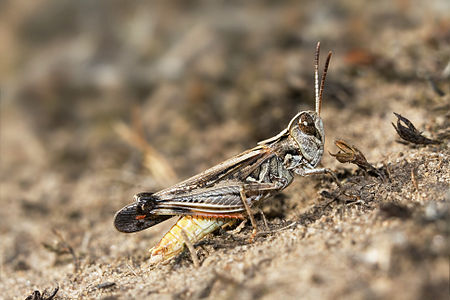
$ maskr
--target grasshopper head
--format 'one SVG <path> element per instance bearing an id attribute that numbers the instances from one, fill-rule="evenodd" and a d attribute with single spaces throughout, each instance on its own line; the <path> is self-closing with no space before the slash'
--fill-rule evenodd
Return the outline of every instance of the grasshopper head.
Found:
<path id="1" fill-rule="evenodd" d="M 331 53 L 329 51 L 325 64 L 320 84 L 319 87 L 319 61 L 320 43 L 317 43 L 315 58 L 315 101 L 316 111 L 303 111 L 296 115 L 291 121 L 288 126 L 288 134 L 296 143 L 300 153 L 303 158 L 303 163 L 306 163 L 306 167 L 310 167 L 313 168 L 317 166 L 322 157 L 324 149 L 325 137 L 323 123 L 320 115 L 324 85 L 330 59 L 331 59 Z"/>
<path id="2" fill-rule="evenodd" d="M 290 139 L 290 144 L 296 149 L 289 149 L 289 152 L 293 150 L 298 153 L 289 153 L 285 157 L 285 164 L 288 169 L 292 169 L 302 165 L 306 168 L 315 168 L 319 163 L 323 155 L 325 138 L 323 123 L 320 115 L 324 85 L 329 63 L 332 53 L 329 51 L 319 87 L 319 74 L 318 70 L 319 64 L 319 59 L 320 43 L 317 43 L 315 58 L 315 111 L 303 111 L 297 114 L 290 122 L 287 128 L 285 129 L 276 136 L 258 143 L 261 144 L 276 144 L 286 138 Z"/>
<path id="3" fill-rule="evenodd" d="M 315 168 L 319 163 L 323 155 L 325 138 L 323 123 L 320 115 L 324 85 L 330 59 L 331 59 L 331 53 L 329 51 L 325 64 L 320 84 L 319 87 L 319 73 L 318 69 L 319 65 L 319 61 L 320 43 L 317 43 L 315 58 L 315 111 L 304 111 L 297 114 L 290 122 L 288 126 L 283 132 L 277 136 L 280 137 L 287 134 L 293 141 L 296 149 L 298 149 L 297 155 L 291 156 L 291 161 L 288 160 L 289 168 L 293 168 L 303 164 L 305 168 Z"/>
<path id="4" fill-rule="evenodd" d="M 317 166 L 321 159 L 323 154 L 325 138 L 324 129 L 322 120 L 317 112 L 313 111 L 303 111 L 296 115 L 291 121 L 288 127 L 289 136 L 294 140 L 298 147 L 300 153 L 304 160 L 312 167 Z"/>
<path id="5" fill-rule="evenodd" d="M 326 60 L 320 84 L 319 87 L 319 64 L 320 42 L 316 45 L 315 62 L 315 73 L 315 101 L 316 111 L 307 111 L 301 112 L 292 119 L 288 127 L 290 137 L 294 139 L 298 146 L 301 154 L 305 163 L 310 165 L 306 167 L 316 167 L 320 161 L 323 155 L 325 138 L 323 123 L 320 115 L 324 85 L 329 63 L 332 53 L 329 52 Z"/>

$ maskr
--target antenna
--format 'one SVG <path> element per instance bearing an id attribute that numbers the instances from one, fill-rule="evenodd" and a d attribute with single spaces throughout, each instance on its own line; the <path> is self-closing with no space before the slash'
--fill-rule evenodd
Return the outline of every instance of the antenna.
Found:
<path id="1" fill-rule="evenodd" d="M 319 64 L 319 63 L 320 43 L 321 42 L 318 42 L 316 47 L 315 58 L 314 72 L 315 80 L 315 98 L 316 112 L 320 115 L 321 104 L 321 100 L 319 97 L 319 70 L 318 72 Z"/>
<path id="2" fill-rule="evenodd" d="M 319 115 L 320 115 L 322 99 L 323 94 L 324 86 L 325 81 L 330 60 L 333 52 L 329 51 L 325 64 L 321 80 L 318 102 L 316 97 L 316 110 Z"/>

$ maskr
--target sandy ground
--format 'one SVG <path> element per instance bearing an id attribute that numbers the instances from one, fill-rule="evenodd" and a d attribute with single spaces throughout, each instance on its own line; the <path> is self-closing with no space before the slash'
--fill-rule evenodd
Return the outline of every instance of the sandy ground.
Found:
<path id="1" fill-rule="evenodd" d="M 238 2 L 181 1 L 147 4 L 113 1 L 8 1 L 1 4 L 0 49 L 1 90 L 0 159 L 0 299 L 24 299 L 35 290 L 48 294 L 59 285 L 55 299 L 433 299 L 449 299 L 450 165 L 449 161 L 450 84 L 450 4 L 446 1 L 370 1 L 358 3 L 343 0 L 327 4 L 321 1 Z M 291 186 L 262 205 L 273 233 L 258 236 L 250 243 L 251 225 L 233 235 L 228 230 L 211 235 L 195 246 L 201 265 L 196 268 L 187 252 L 163 265 L 148 266 L 149 251 L 172 225 L 172 220 L 136 234 L 117 233 L 112 224 L 115 212 L 130 201 L 136 192 L 156 191 L 195 174 L 280 132 L 297 111 L 313 108 L 313 55 L 316 41 L 322 42 L 322 61 L 328 49 L 334 52 L 326 85 L 322 112 L 327 140 L 322 165 L 335 170 L 343 186 L 341 190 L 326 176 L 296 178 Z M 349 164 L 341 164 L 327 153 L 338 151 L 332 142 L 339 137 L 358 147 L 386 179 L 376 178 Z M 391 123 L 396 121 L 393 111 L 404 115 L 428 138 L 440 139 L 441 144 L 427 146 L 402 144 Z"/>

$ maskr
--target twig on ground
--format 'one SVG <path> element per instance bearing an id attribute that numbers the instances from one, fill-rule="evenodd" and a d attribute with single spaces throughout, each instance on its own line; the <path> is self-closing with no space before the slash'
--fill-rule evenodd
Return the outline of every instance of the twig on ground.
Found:
<path id="1" fill-rule="evenodd" d="M 283 231 L 291 227 L 292 227 L 298 223 L 295 221 L 290 224 L 284 227 L 274 230 L 265 231 L 257 232 L 255 237 L 262 236 L 279 232 Z"/>
<path id="2" fill-rule="evenodd" d="M 56 236 L 58 239 L 58 241 L 55 246 L 47 243 L 42 243 L 43 246 L 48 250 L 55 253 L 58 256 L 66 254 L 70 254 L 72 256 L 74 264 L 75 272 L 76 274 L 79 270 L 79 261 L 77 256 L 74 250 L 65 240 L 61 233 L 55 229 L 52 229 L 52 231 Z"/>
<path id="3" fill-rule="evenodd" d="M 411 170 L 411 179 L 414 186 L 417 192 L 418 190 L 419 192 L 419 188 L 416 176 L 416 170 L 417 169 L 413 168 Z"/>

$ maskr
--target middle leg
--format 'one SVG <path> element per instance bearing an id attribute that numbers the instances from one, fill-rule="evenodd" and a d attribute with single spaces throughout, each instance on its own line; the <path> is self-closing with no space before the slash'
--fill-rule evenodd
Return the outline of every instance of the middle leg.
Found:
<path id="1" fill-rule="evenodd" d="M 244 188 L 242 185 L 240 189 L 240 194 L 241 200 L 245 208 L 247 214 L 250 219 L 253 229 L 252 235 L 250 239 L 252 241 L 256 235 L 257 231 L 257 225 L 252 212 L 247 202 L 247 199 Z"/>

